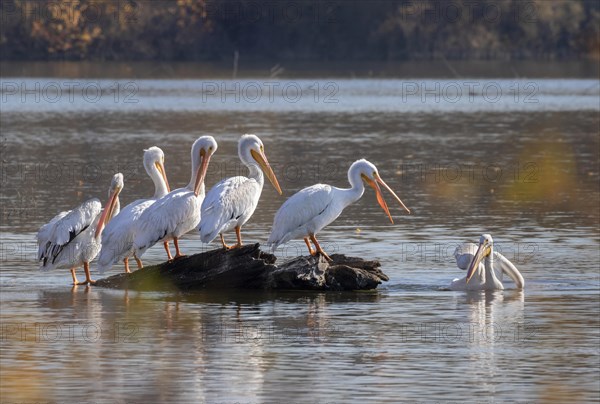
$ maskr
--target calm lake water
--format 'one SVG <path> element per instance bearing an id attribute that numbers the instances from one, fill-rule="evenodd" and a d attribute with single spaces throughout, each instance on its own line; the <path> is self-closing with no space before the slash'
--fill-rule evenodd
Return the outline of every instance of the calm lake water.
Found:
<path id="1" fill-rule="evenodd" d="M 178 79 L 138 66 L 134 72 L 99 68 L 85 80 L 78 69 L 36 64 L 5 69 L 1 81 L 1 202 L 0 385 L 3 402 L 157 402 L 259 403 L 434 402 L 597 402 L 600 398 L 600 303 L 599 124 L 600 81 L 587 73 L 598 69 L 569 69 L 561 76 L 560 67 L 550 66 L 551 74 L 507 75 L 424 76 L 420 71 L 395 77 L 364 78 L 314 73 L 291 79 L 269 77 L 268 71 L 235 80 L 207 72 Z M 210 166 L 206 185 L 243 171 L 237 158 L 237 138 L 246 132 L 260 135 L 285 195 L 281 198 L 267 182 L 258 209 L 244 229 L 246 242 L 266 242 L 275 210 L 296 190 L 320 181 L 346 187 L 346 170 L 356 158 L 365 157 L 377 165 L 382 177 L 414 212 L 409 216 L 389 200 L 395 224 L 390 224 L 370 190 L 319 235 L 325 250 L 379 260 L 391 280 L 372 292 L 341 293 L 208 291 L 200 293 L 144 293 L 71 286 L 68 270 L 39 271 L 35 262 L 35 232 L 57 213 L 94 196 L 105 200 L 111 175 L 120 170 L 125 176 L 122 204 L 154 193 L 141 164 L 142 150 L 155 144 L 165 150 L 167 175 L 173 189 L 187 183 L 189 176 L 189 148 L 198 135 L 211 134 L 220 144 Z M 492 293 L 465 293 L 442 290 L 453 278 L 465 276 L 455 265 L 451 252 L 458 243 L 477 240 L 483 231 L 493 234 L 496 248 L 516 264 L 527 282 L 524 292 L 505 282 L 506 290 Z M 305 252 L 304 243 L 295 241 L 276 251 L 280 261 Z M 194 232 L 180 243 L 187 254 L 218 247 L 202 245 Z M 156 246 L 144 256 L 146 264 L 164 261 L 163 247 Z M 95 279 L 120 272 L 121 265 L 102 275 L 91 264 Z"/>

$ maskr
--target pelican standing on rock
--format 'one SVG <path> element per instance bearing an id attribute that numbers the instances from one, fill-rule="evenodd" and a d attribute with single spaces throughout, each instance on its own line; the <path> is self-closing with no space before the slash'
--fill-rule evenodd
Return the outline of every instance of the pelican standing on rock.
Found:
<path id="1" fill-rule="evenodd" d="M 209 243 L 219 234 L 223 248 L 228 249 L 242 246 L 241 227 L 250 219 L 256 208 L 264 185 L 263 171 L 279 194 L 282 194 L 281 188 L 264 152 L 264 146 L 261 140 L 256 135 L 245 135 L 240 138 L 238 145 L 238 155 L 243 164 L 249 168 L 249 177 L 238 176 L 225 179 L 216 184 L 208 193 L 202 204 L 199 230 L 202 243 Z M 237 243 L 229 247 L 225 242 L 223 234 L 235 228 Z"/>
<path id="2" fill-rule="evenodd" d="M 170 190 L 164 167 L 164 152 L 159 148 L 154 146 L 144 151 L 143 165 L 147 173 L 153 181 L 155 190 L 151 199 L 138 199 L 124 207 L 119 214 L 108 223 L 102 234 L 102 248 L 98 260 L 98 267 L 100 271 L 109 269 L 119 261 L 123 261 L 126 273 L 130 273 L 128 260 L 133 253 L 134 229 L 135 223 L 146 209 L 159 199 L 166 195 Z M 167 240 L 164 244 L 168 259 L 172 259 Z M 134 255 L 139 269 L 143 267 L 141 260 Z"/>
<path id="3" fill-rule="evenodd" d="M 144 211 L 136 222 L 134 242 L 134 253 L 139 259 L 145 251 L 157 242 L 173 240 L 176 251 L 175 259 L 182 257 L 178 243 L 180 237 L 198 226 L 200 219 L 200 210 L 205 194 L 205 188 L 204 181 L 211 156 L 217 151 L 217 144 L 213 136 L 202 136 L 195 141 L 191 150 L 191 158 L 192 166 L 190 183 L 185 187 L 174 190 L 158 200 Z"/>
<path id="4" fill-rule="evenodd" d="M 364 182 L 374 189 L 377 195 L 377 201 L 392 222 L 393 220 L 382 194 L 379 184 L 389 191 L 404 209 L 410 213 L 410 211 L 393 191 L 381 178 L 375 165 L 366 160 L 362 159 L 353 163 L 348 170 L 348 179 L 352 188 L 344 189 L 324 184 L 317 184 L 303 189 L 292 196 L 280 207 L 275 216 L 272 231 L 267 243 L 273 251 L 281 244 L 295 238 L 303 238 L 311 255 L 321 254 L 326 260 L 332 260 L 323 250 L 316 239 L 316 235 L 319 231 L 338 217 L 346 207 L 360 199 L 364 192 Z M 316 250 L 312 250 L 310 242 L 314 244 Z"/>
<path id="5" fill-rule="evenodd" d="M 97 198 L 89 199 L 70 211 L 61 212 L 47 224 L 41 227 L 37 235 L 38 249 L 38 259 L 41 263 L 40 269 L 65 268 L 70 268 L 74 286 L 75 285 L 96 283 L 91 278 L 89 264 L 96 256 L 101 248 L 101 237 L 105 223 L 109 222 L 119 211 L 120 205 L 118 196 L 123 187 L 123 175 L 119 173 L 113 176 L 109 190 L 109 199 L 103 211 L 100 202 Z M 85 282 L 78 282 L 76 275 L 76 268 L 83 265 L 86 277 Z"/>
<path id="6" fill-rule="evenodd" d="M 517 288 L 523 289 L 525 284 L 523 277 L 516 267 L 505 257 L 501 254 L 493 250 L 493 240 L 490 234 L 483 234 L 480 238 L 479 245 L 471 243 L 466 243 L 461 245 L 456 248 L 454 254 L 457 262 L 457 266 L 461 269 L 467 269 L 467 275 L 463 278 L 453 280 L 450 286 L 450 290 L 461 291 L 498 290 L 504 290 L 502 282 L 504 272 L 514 281 Z"/>

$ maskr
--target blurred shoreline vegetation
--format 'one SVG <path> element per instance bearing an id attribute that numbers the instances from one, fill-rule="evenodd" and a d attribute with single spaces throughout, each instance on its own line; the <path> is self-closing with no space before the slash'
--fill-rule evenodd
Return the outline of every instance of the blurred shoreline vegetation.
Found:
<path id="1" fill-rule="evenodd" d="M 237 51 L 243 60 L 308 61 L 361 61 L 368 60 L 391 61 L 444 59 L 453 60 L 553 60 L 600 59 L 600 2 L 584 0 L 493 0 L 352 1 L 282 0 L 150 0 L 140 1 L 118 0 L 1 0 L 0 7 L 2 22 L 0 28 L 0 60 L 193 61 L 229 61 Z"/>

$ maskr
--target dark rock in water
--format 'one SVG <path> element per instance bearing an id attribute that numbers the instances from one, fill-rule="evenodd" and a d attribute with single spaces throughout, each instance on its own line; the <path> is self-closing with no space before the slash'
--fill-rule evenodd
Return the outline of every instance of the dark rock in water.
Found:
<path id="1" fill-rule="evenodd" d="M 285 289 L 308 290 L 331 290 L 335 291 L 375 289 L 381 282 L 390 280 L 380 269 L 380 263 L 376 261 L 366 261 L 362 259 L 338 254 L 331 255 L 333 262 L 327 262 L 324 258 L 308 256 L 298 257 L 286 262 L 279 266 L 275 265 L 276 257 L 260 250 L 258 243 L 227 251 L 219 249 L 186 257 L 154 266 L 149 266 L 129 274 L 123 273 L 99 280 L 95 285 L 110 288 L 159 291 L 170 290 L 232 289 Z"/>

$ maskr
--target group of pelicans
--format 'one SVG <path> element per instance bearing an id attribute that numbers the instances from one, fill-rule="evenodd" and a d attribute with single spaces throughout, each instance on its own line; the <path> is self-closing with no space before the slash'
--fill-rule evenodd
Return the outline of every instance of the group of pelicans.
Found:
<path id="1" fill-rule="evenodd" d="M 113 176 L 109 189 L 108 200 L 104 210 L 98 198 L 89 199 L 70 211 L 61 212 L 39 230 L 37 236 L 39 260 L 43 269 L 58 268 L 70 269 L 74 284 L 93 284 L 90 273 L 90 262 L 98 256 L 98 268 L 104 271 L 121 261 L 129 274 L 129 258 L 133 256 L 139 269 L 143 267 L 141 259 L 145 251 L 157 243 L 162 242 L 169 261 L 183 257 L 178 244 L 179 237 L 197 228 L 203 243 L 209 243 L 219 236 L 223 248 L 230 249 L 242 246 L 241 228 L 251 217 L 257 206 L 266 176 L 280 195 L 282 191 L 266 156 L 262 141 L 256 135 L 243 135 L 238 142 L 239 159 L 249 170 L 248 177 L 236 176 L 219 181 L 206 195 L 204 182 L 210 160 L 217 149 L 217 143 L 212 136 L 202 136 L 193 143 L 191 150 L 191 177 L 187 186 L 171 191 L 165 171 L 163 150 L 155 146 L 145 150 L 143 162 L 146 171 L 154 183 L 155 191 L 153 197 L 137 200 L 120 209 L 119 195 L 124 186 L 122 173 Z M 387 190 L 409 214 L 410 210 L 381 178 L 375 165 L 363 159 L 353 163 L 347 172 L 351 188 L 339 188 L 324 184 L 318 184 L 305 188 L 288 198 L 276 213 L 271 233 L 267 243 L 273 252 L 280 245 L 294 239 L 303 238 L 311 255 L 320 255 L 327 260 L 332 260 L 319 244 L 316 234 L 339 216 L 346 207 L 360 199 L 367 184 L 375 190 L 378 202 L 393 224 L 393 220 L 380 187 Z M 465 278 L 452 280 L 450 290 L 488 290 L 503 289 L 502 278 L 505 273 L 513 280 L 518 288 L 524 288 L 523 278 L 513 263 L 494 250 L 491 235 L 483 234 L 478 245 L 466 243 L 457 247 L 455 252 L 458 268 L 467 269 Z M 236 243 L 230 246 L 225 243 L 224 234 L 233 230 L 236 235 Z M 86 278 L 82 283 L 77 280 L 76 269 L 83 266 Z M 169 241 L 174 243 L 176 255 L 171 256 Z"/>

